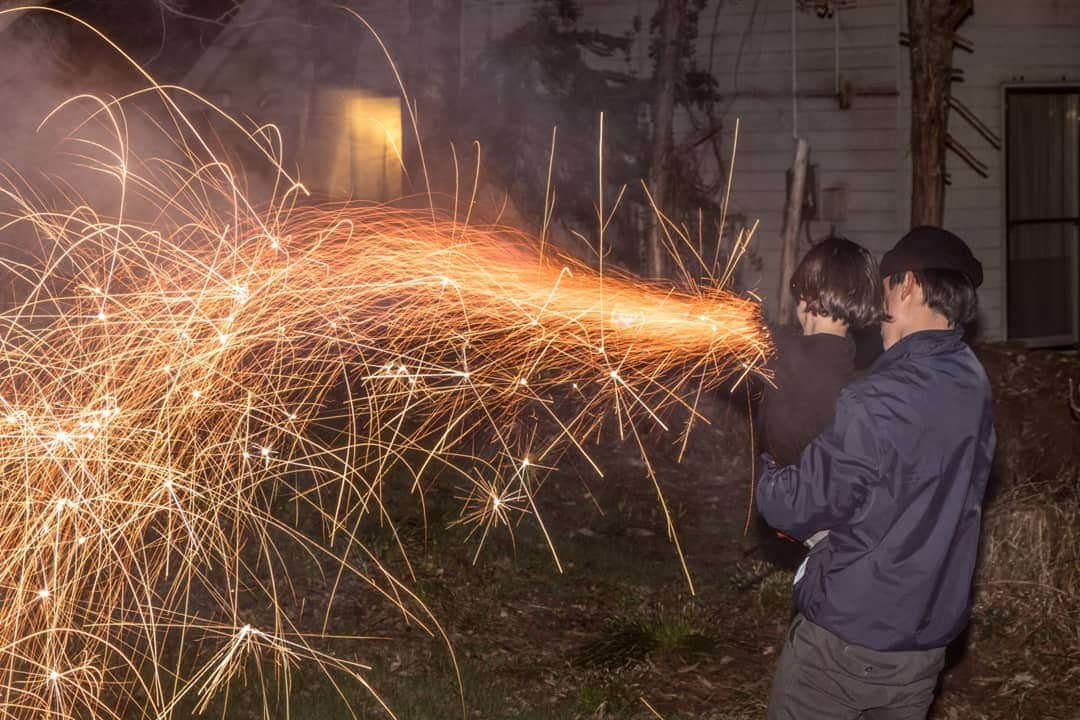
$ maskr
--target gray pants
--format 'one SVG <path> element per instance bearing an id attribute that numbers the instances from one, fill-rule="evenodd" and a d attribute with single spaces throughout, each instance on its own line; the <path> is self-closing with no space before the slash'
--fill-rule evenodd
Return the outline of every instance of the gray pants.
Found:
<path id="1" fill-rule="evenodd" d="M 945 648 L 920 651 L 881 652 L 850 644 L 798 614 L 790 626 L 770 692 L 767 720 L 924 720 L 931 704 L 938 676 L 944 665 Z"/>

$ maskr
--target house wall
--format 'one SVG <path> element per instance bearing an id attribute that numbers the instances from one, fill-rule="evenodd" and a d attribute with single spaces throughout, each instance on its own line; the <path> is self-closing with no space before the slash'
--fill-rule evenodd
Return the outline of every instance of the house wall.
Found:
<path id="1" fill-rule="evenodd" d="M 902 194 L 899 77 L 898 14 L 896 0 L 861 0 L 854 9 L 842 11 L 834 18 L 819 18 L 811 12 L 794 15 L 797 48 L 796 103 L 792 103 L 792 9 L 790 0 L 747 0 L 723 5 L 716 32 L 699 40 L 699 53 L 706 58 L 710 42 L 716 49 L 714 66 L 722 94 L 731 97 L 724 116 L 729 127 L 739 120 L 739 134 L 734 169 L 732 205 L 749 218 L 760 218 L 757 243 L 762 262 L 757 290 L 772 311 L 779 289 L 780 241 L 786 192 L 786 174 L 793 158 L 795 133 L 809 141 L 820 205 L 825 187 L 845 186 L 847 198 L 846 220 L 836 231 L 880 254 L 894 243 L 903 224 L 899 203 Z M 838 44 L 840 82 L 849 83 L 854 94 L 849 109 L 841 109 L 835 96 Z M 810 236 L 818 240 L 831 230 L 823 220 L 810 222 Z"/>
<path id="2" fill-rule="evenodd" d="M 839 231 L 881 254 L 909 227 L 911 183 L 910 141 L 911 123 L 909 53 L 897 43 L 898 32 L 907 28 L 905 0 L 859 0 L 855 9 L 839 12 L 841 76 L 852 83 L 856 92 L 850 110 L 840 110 L 832 98 L 800 98 L 797 116 L 800 134 L 809 140 L 819 191 L 836 182 L 848 185 L 848 219 Z M 787 0 L 742 0 L 723 11 L 726 28 L 718 32 L 730 51 L 716 60 L 717 68 L 732 68 L 721 89 L 737 93 L 730 115 L 740 116 L 743 129 L 735 171 L 735 199 L 748 215 L 762 218 L 760 245 L 764 266 L 759 285 L 768 303 L 777 293 L 784 178 L 791 154 L 791 3 Z M 974 54 L 956 49 L 953 63 L 965 73 L 951 92 L 1003 139 L 1003 84 L 1080 83 L 1080 3 L 1063 0 L 976 0 L 974 14 L 960 27 L 960 34 L 974 42 Z M 986 340 L 1006 337 L 1005 304 L 1004 149 L 996 149 L 957 113 L 950 114 L 949 132 L 987 166 L 988 178 L 981 177 L 955 154 L 948 154 L 945 226 L 965 239 L 984 265 L 985 281 L 980 290 L 979 336 Z M 802 13 L 798 16 L 798 84 L 801 92 L 829 92 L 833 59 L 830 22 Z M 814 222 L 811 231 L 816 238 L 828 230 L 822 222 Z"/>
<path id="3" fill-rule="evenodd" d="M 975 44 L 973 55 L 958 49 L 954 54 L 954 64 L 965 72 L 963 82 L 954 83 L 952 93 L 1004 140 L 1002 84 L 1080 83 L 1080 3 L 1070 0 L 976 0 L 974 13 L 958 31 Z M 981 178 L 955 155 L 949 155 L 948 170 L 952 179 L 946 195 L 946 226 L 970 242 L 983 263 L 986 277 L 980 295 L 984 336 L 1005 337 L 1006 279 L 1005 275 L 1004 150 L 996 150 L 955 112 L 949 119 L 949 132 L 989 167 L 989 178 Z M 910 164 L 905 167 L 906 183 L 910 184 Z M 905 108 L 903 120 L 908 127 L 910 115 Z M 911 97 L 906 84 L 903 97 Z M 908 79 L 905 62 L 904 80 Z"/>
<path id="4" fill-rule="evenodd" d="M 839 23 L 804 12 L 797 15 L 798 67 L 797 131 L 809 141 L 819 190 L 842 183 L 847 186 L 847 222 L 837 230 L 880 253 L 894 242 L 901 224 L 900 202 L 903 164 L 900 149 L 899 57 L 897 0 L 860 0 L 857 8 L 840 13 Z M 790 0 L 731 0 L 710 6 L 701 16 L 697 51 L 700 65 L 711 66 L 726 99 L 721 108 L 726 140 L 733 143 L 735 123 L 740 122 L 730 209 L 751 221 L 760 220 L 755 247 L 763 262 L 760 273 L 744 273 L 743 281 L 763 296 L 770 310 L 778 293 L 779 242 L 785 199 L 786 174 L 794 152 L 791 44 L 792 13 Z M 532 4 L 527 0 L 484 1 L 466 0 L 465 58 L 471 57 L 487 42 L 525 20 Z M 618 34 L 631 29 L 635 14 L 647 29 L 655 0 L 583 0 L 581 26 Z M 616 56 L 605 61 L 646 76 L 652 72 L 646 33 L 640 33 L 630 60 Z M 839 33 L 841 75 L 858 93 L 848 110 L 839 109 L 835 96 L 835 41 Z M 820 220 L 809 225 L 812 237 L 821 238 L 830 228 Z M 676 132 L 689 131 L 684 116 Z"/>
<path id="5" fill-rule="evenodd" d="M 299 180 L 317 196 L 385 200 L 401 194 L 399 161 L 402 129 L 398 84 L 376 37 L 363 24 L 328 0 L 247 0 L 181 82 L 227 111 L 255 123 L 273 123 L 281 134 L 285 152 L 284 168 L 301 167 Z M 396 3 L 376 2 L 364 7 L 364 17 L 381 37 L 391 42 L 403 36 L 406 18 Z M 236 137 L 234 146 L 250 180 L 270 186 L 277 180 L 267 162 L 246 143 Z M 243 150 L 252 156 L 247 163 Z"/>
<path id="6" fill-rule="evenodd" d="M 778 293 L 779 243 L 785 197 L 785 175 L 793 156 L 795 130 L 810 143 L 820 201 L 825 187 L 844 185 L 847 191 L 847 220 L 836 230 L 882 255 L 910 225 L 910 83 L 908 50 L 897 42 L 906 25 L 906 0 L 860 0 L 830 20 L 805 11 L 796 15 L 798 107 L 792 105 L 792 0 L 729 0 L 710 4 L 701 19 L 697 54 L 701 63 L 712 68 L 728 101 L 722 106 L 726 137 L 731 142 L 736 118 L 740 127 L 734 173 L 732 208 L 751 220 L 760 219 L 756 245 L 763 262 L 760 273 L 744 279 L 757 288 L 771 310 Z M 1006 83 L 1080 83 L 1080 3 L 1069 0 L 976 0 L 974 13 L 959 30 L 976 44 L 973 55 L 957 48 L 954 63 L 965 75 L 952 92 L 999 136 L 1003 136 L 1002 85 Z M 949 153 L 945 225 L 968 241 L 985 267 L 985 283 L 980 289 L 980 337 L 994 339 L 1005 337 L 1003 150 L 997 150 L 959 115 L 952 113 L 949 131 L 987 166 L 990 177 L 982 178 L 957 156 Z M 465 58 L 475 57 L 486 43 L 517 26 L 531 12 L 531 0 L 466 0 L 461 36 Z M 617 33 L 628 31 L 636 15 L 646 28 L 655 0 L 582 0 L 582 26 Z M 643 32 L 630 59 L 630 69 L 645 75 L 652 71 Z M 854 90 L 849 109 L 840 109 L 835 96 L 837 33 L 840 78 Z M 821 238 L 830 228 L 819 219 L 810 224 L 811 237 Z M 627 70 L 624 57 L 607 60 Z"/>
<path id="7" fill-rule="evenodd" d="M 763 262 L 759 273 L 744 272 L 743 280 L 757 290 L 771 310 L 778 294 L 779 242 L 785 198 L 785 176 L 793 155 L 795 132 L 809 140 L 820 202 L 827 187 L 846 186 L 847 218 L 836 230 L 882 255 L 910 225 L 910 86 L 907 48 L 899 46 L 898 34 L 906 28 L 906 0 L 859 0 L 833 18 L 819 18 L 809 11 L 795 14 L 797 54 L 797 103 L 792 103 L 792 0 L 725 0 L 711 3 L 701 17 L 697 50 L 700 64 L 713 70 L 725 98 L 720 110 L 726 142 L 733 143 L 736 119 L 739 127 L 731 209 L 750 220 L 760 220 L 755 246 Z M 974 54 L 957 49 L 954 62 L 965 78 L 953 86 L 953 93 L 1001 137 L 1003 83 L 1080 83 L 1080 2 L 1069 0 L 976 0 L 974 13 L 959 30 L 976 45 Z M 945 225 L 967 240 L 984 264 L 986 279 L 981 291 L 980 335 L 990 340 L 1006 335 L 1002 154 L 954 112 L 949 131 L 988 167 L 990 177 L 982 178 L 955 155 L 949 154 Z M 535 5 L 533 0 L 462 0 L 462 15 L 456 32 L 467 68 L 491 42 L 526 22 Z M 616 34 L 631 31 L 636 17 L 646 30 L 657 0 L 581 0 L 582 26 Z M 405 4 L 380 0 L 354 4 L 383 36 L 396 58 L 425 51 L 410 45 L 410 18 Z M 629 58 L 619 55 L 603 61 L 622 71 L 651 74 L 647 32 L 639 32 Z M 386 69 L 380 51 L 368 41 L 369 57 L 359 48 L 353 67 Z M 841 110 L 835 95 L 838 40 L 840 80 L 852 89 L 850 107 Z M 820 238 L 830 230 L 824 221 L 810 223 L 810 236 Z M 297 0 L 248 0 L 253 4 L 281 2 L 285 8 Z M 227 88 L 238 85 L 224 74 L 221 81 Z M 688 131 L 686 117 L 681 117 L 678 131 Z M 285 73 L 300 82 L 295 71 Z"/>

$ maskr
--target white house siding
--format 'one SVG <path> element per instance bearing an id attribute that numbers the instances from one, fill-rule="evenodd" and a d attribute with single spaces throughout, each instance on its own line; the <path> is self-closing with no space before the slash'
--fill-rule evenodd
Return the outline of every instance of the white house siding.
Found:
<path id="1" fill-rule="evenodd" d="M 839 12 L 841 76 L 854 90 L 850 109 L 841 110 L 834 96 L 834 21 L 804 11 L 797 16 L 798 133 L 809 141 L 819 191 L 841 183 L 847 187 L 847 218 L 838 231 L 881 254 L 909 227 L 911 180 L 910 153 L 910 81 L 907 49 L 898 44 L 899 33 L 906 28 L 906 0 L 857 0 L 854 8 Z M 764 265 L 751 281 L 771 309 L 778 291 L 779 241 L 785 196 L 785 173 L 792 160 L 791 0 L 725 0 L 710 3 L 700 22 L 698 57 L 703 65 L 711 65 L 726 99 L 722 112 L 729 141 L 737 117 L 741 127 L 734 174 L 733 211 L 760 222 L 756 244 Z M 975 0 L 975 12 L 959 30 L 976 45 L 974 55 L 957 49 L 954 64 L 966 74 L 952 91 L 1001 137 L 1003 83 L 1080 83 L 1080 0 Z M 986 278 L 980 293 L 980 335 L 986 339 L 1004 338 L 1005 274 L 1004 268 L 1003 155 L 954 112 L 949 131 L 988 167 L 989 178 L 981 178 L 953 153 L 947 157 L 951 183 L 947 191 L 945 225 L 968 241 L 984 265 Z M 518 27 L 533 9 L 532 0 L 465 0 L 461 34 L 465 59 L 474 59 L 488 42 Z M 580 0 L 584 15 L 580 26 L 615 33 L 626 32 L 637 15 L 646 28 L 656 0 Z M 651 70 L 644 33 L 635 44 L 629 68 L 646 76 Z M 822 237 L 829 229 L 820 219 L 811 224 L 811 236 Z M 607 60 L 626 70 L 624 57 Z"/>
<path id="2" fill-rule="evenodd" d="M 840 75 L 855 91 L 849 110 L 841 110 L 833 93 L 835 86 L 835 22 L 809 13 L 797 14 L 797 133 L 811 144 L 811 162 L 815 164 L 819 201 L 825 188 L 843 183 L 847 189 L 847 218 L 837 231 L 880 254 L 894 242 L 902 226 L 898 203 L 901 181 L 898 78 L 898 16 L 896 0 L 861 0 L 857 7 L 839 14 Z M 771 310 L 779 289 L 780 242 L 787 172 L 793 157 L 793 138 L 791 4 L 790 0 L 745 0 L 724 4 L 714 37 L 705 22 L 698 52 L 705 58 L 711 42 L 716 49 L 713 64 L 723 94 L 733 97 L 724 115 L 730 132 L 737 117 L 740 129 L 734 172 L 733 206 L 749 219 L 760 219 L 756 246 L 764 263 L 757 279 L 758 290 Z M 830 228 L 821 220 L 811 223 L 811 237 L 821 238 Z"/>
<path id="3" fill-rule="evenodd" d="M 881 253 L 897 238 L 901 214 L 897 207 L 901 177 L 898 129 L 898 0 L 860 0 L 858 7 L 840 14 L 841 74 L 861 94 L 853 99 L 851 110 L 840 110 L 834 97 L 834 21 L 803 12 L 798 15 L 798 85 L 801 94 L 798 105 L 799 133 L 809 140 L 819 189 L 842 182 L 848 187 L 848 219 L 839 231 Z M 793 155 L 791 86 L 791 0 L 727 0 L 711 4 L 699 21 L 698 62 L 714 69 L 722 94 L 731 99 L 722 108 L 729 143 L 738 118 L 740 129 L 731 208 L 751 221 L 760 220 L 756 245 L 763 261 L 761 274 L 746 278 L 771 306 L 778 289 L 779 241 L 785 195 L 785 174 Z M 475 58 L 488 42 L 512 30 L 527 17 L 533 6 L 530 0 L 465 0 L 462 39 L 465 59 Z M 582 26 L 616 34 L 629 31 L 636 15 L 646 29 L 656 0 L 582 0 Z M 629 68 L 644 75 L 651 72 L 644 33 L 634 47 Z M 823 222 L 811 225 L 812 236 L 820 237 L 829 230 Z M 626 58 L 617 56 L 605 61 L 627 70 Z"/>
<path id="4" fill-rule="evenodd" d="M 976 0 L 974 13 L 959 30 L 961 35 L 973 41 L 976 49 L 972 55 L 957 48 L 953 63 L 964 71 L 964 80 L 953 85 L 952 92 L 1004 141 L 1002 86 L 1007 83 L 1047 83 L 1080 84 L 1080 2 L 1073 0 Z M 1005 248 L 1003 163 L 1005 150 L 997 151 L 959 115 L 950 115 L 949 132 L 989 167 L 989 178 L 981 178 L 952 153 L 947 160 L 951 181 L 946 197 L 945 225 L 971 243 L 984 265 L 986 278 L 980 293 L 982 333 L 986 338 L 999 338 L 1005 335 Z M 909 92 L 905 84 L 903 122 L 909 127 Z M 906 180 L 910 184 L 910 165 Z"/>

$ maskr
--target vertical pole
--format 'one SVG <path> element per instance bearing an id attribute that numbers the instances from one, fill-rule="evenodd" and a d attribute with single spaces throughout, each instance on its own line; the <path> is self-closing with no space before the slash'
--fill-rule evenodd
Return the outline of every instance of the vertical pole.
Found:
<path id="1" fill-rule="evenodd" d="M 792 169 L 792 181 L 785 214 L 785 219 L 781 241 L 781 253 L 779 299 L 777 322 L 784 325 L 792 322 L 795 303 L 791 290 L 790 283 L 797 259 L 797 248 L 809 155 L 809 144 L 804 138 L 797 139 Z"/>
<path id="2" fill-rule="evenodd" d="M 686 9 L 686 0 L 660 0 L 659 10 L 661 18 L 659 53 L 655 79 L 654 120 L 654 135 L 649 177 L 649 189 L 657 209 L 664 212 L 669 201 L 670 179 L 670 160 L 673 147 L 673 136 L 674 112 L 677 75 L 679 69 L 680 37 Z M 648 276 L 661 279 L 665 274 L 665 252 L 664 239 L 665 233 L 660 217 L 652 217 L 646 241 L 646 267 Z"/>
<path id="3" fill-rule="evenodd" d="M 791 25 L 791 61 L 792 83 L 792 138 L 798 141 L 798 107 L 797 48 L 797 0 L 792 0 Z"/>

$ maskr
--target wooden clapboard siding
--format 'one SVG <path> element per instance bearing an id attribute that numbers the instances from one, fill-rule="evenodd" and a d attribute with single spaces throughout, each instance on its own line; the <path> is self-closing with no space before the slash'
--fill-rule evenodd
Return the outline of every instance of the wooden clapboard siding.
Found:
<path id="1" fill-rule="evenodd" d="M 976 7 L 976 14 L 965 28 L 964 33 L 970 37 L 972 27 L 993 28 L 1006 34 L 1013 31 L 1020 32 L 1034 28 L 1067 30 L 1080 24 L 1080 5 L 1070 0 L 1026 0 L 1019 2 L 1012 0 L 980 0 Z"/>
<path id="2" fill-rule="evenodd" d="M 895 196 L 897 177 L 893 170 L 879 172 L 871 171 L 840 171 L 831 172 L 831 177 L 837 182 L 842 182 L 848 184 L 849 192 L 878 192 Z M 775 194 L 775 184 L 776 178 L 774 173 L 750 170 L 743 161 L 743 157 L 736 157 L 733 190 L 740 198 L 746 193 L 765 191 Z"/>
<path id="3" fill-rule="evenodd" d="M 908 228 L 910 209 L 910 90 L 908 52 L 897 44 L 898 32 L 906 28 L 906 0 L 859 0 L 857 7 L 840 13 L 840 60 L 842 77 L 857 90 L 850 108 L 842 111 L 830 94 L 834 87 L 834 21 L 802 12 L 797 18 L 799 92 L 822 95 L 798 99 L 798 132 L 809 141 L 819 190 L 840 182 L 848 187 L 848 219 L 839 231 L 881 254 Z M 756 242 L 765 267 L 754 279 L 770 307 L 778 286 L 779 238 L 785 194 L 785 175 L 793 155 L 791 86 L 791 0 L 745 0 L 712 3 L 701 17 L 697 50 L 702 65 L 711 67 L 727 100 L 723 107 L 724 136 L 730 144 L 736 117 L 741 122 L 732 198 L 733 211 L 761 221 Z M 977 0 L 975 13 L 959 32 L 975 42 L 976 53 L 955 52 L 955 64 L 965 72 L 952 91 L 1001 137 L 1003 83 L 1080 83 L 1080 3 L 1069 0 Z M 984 163 L 990 177 L 982 177 L 950 153 L 945 224 L 971 244 L 987 271 L 980 293 L 982 335 L 990 340 L 1004 335 L 1003 154 L 954 113 L 949 131 Z M 465 0 L 461 35 L 466 59 L 475 58 L 487 43 L 519 26 L 532 10 L 531 0 Z M 636 16 L 646 28 L 657 0 L 582 0 L 582 25 L 618 35 L 630 29 Z M 643 32 L 635 38 L 629 58 L 620 54 L 603 61 L 604 66 L 649 75 L 648 40 Z M 810 224 L 813 236 L 821 236 L 829 229 L 820 220 Z M 685 115 L 677 117 L 677 133 L 689 132 Z"/>
<path id="4" fill-rule="evenodd" d="M 847 185 L 847 222 L 838 230 L 880 254 L 895 241 L 898 231 L 897 195 L 900 182 L 897 83 L 898 61 L 896 0 L 869 0 L 840 15 L 840 73 L 856 89 L 878 91 L 878 96 L 855 96 L 851 109 L 841 110 L 831 94 L 835 86 L 834 21 L 801 12 L 797 19 L 799 93 L 815 93 L 827 96 L 799 98 L 798 133 L 809 141 L 819 191 L 838 183 Z M 791 87 L 791 3 L 787 0 L 759 0 L 723 5 L 714 36 L 705 22 L 698 43 L 699 57 L 707 57 L 710 46 L 714 48 L 713 66 L 723 92 L 735 96 L 724 116 L 730 126 L 738 117 L 740 128 L 732 203 L 737 212 L 760 221 L 756 245 L 763 262 L 757 290 L 770 309 L 778 292 L 779 243 L 786 189 L 786 174 L 793 156 Z M 811 235 L 820 238 L 830 230 L 824 222 L 812 222 Z"/>
<path id="5" fill-rule="evenodd" d="M 958 50 L 954 56 L 955 65 L 964 70 L 964 80 L 953 85 L 953 94 L 973 110 L 988 127 L 1003 138 L 1002 113 L 1003 83 L 1080 83 L 1080 3 L 1057 0 L 1026 0 L 1022 4 L 1009 0 L 978 0 L 975 12 L 959 31 L 976 44 L 974 55 Z M 1003 337 L 1005 333 L 1004 224 L 1003 151 L 996 150 L 964 120 L 955 113 L 950 116 L 950 132 L 986 165 L 990 176 L 982 179 L 955 155 L 949 154 L 948 167 L 952 182 L 946 197 L 946 225 L 970 243 L 984 265 L 985 280 L 980 292 L 982 331 L 987 338 Z"/>

